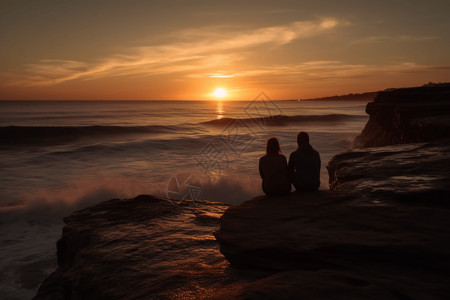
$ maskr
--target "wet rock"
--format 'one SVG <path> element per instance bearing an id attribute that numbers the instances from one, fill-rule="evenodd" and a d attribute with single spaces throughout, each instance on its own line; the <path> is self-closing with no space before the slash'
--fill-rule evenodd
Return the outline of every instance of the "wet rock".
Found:
<path id="1" fill-rule="evenodd" d="M 58 269 L 43 281 L 34 299 L 144 299 L 167 298 L 171 295 L 184 294 L 186 290 L 195 295 L 203 294 L 198 283 L 202 281 L 216 280 L 217 272 L 228 265 L 220 254 L 212 233 L 218 226 L 219 218 L 227 206 L 223 204 L 196 200 L 195 207 L 188 202 L 178 206 L 166 199 L 143 195 L 133 199 L 125 200 L 114 199 L 76 212 L 64 219 L 66 224 L 61 238 L 57 244 Z M 191 286 L 196 281 L 197 287 Z"/>
<path id="2" fill-rule="evenodd" d="M 444 206 L 450 205 L 448 194 L 450 190 L 450 171 L 448 167 L 450 162 L 450 138 L 429 143 L 418 143 L 372 148 L 358 149 L 337 155 L 328 163 L 330 189 L 356 193 L 368 201 L 385 202 L 389 200 L 406 200 L 410 206 L 421 203 L 428 206 L 439 202 Z"/>
<path id="3" fill-rule="evenodd" d="M 449 254 L 448 236 L 449 210 L 432 208 L 385 205 L 369 205 L 358 202 L 359 198 L 343 192 L 321 191 L 316 193 L 292 194 L 287 197 L 258 197 L 239 206 L 230 207 L 221 219 L 222 225 L 216 236 L 220 243 L 220 249 L 231 262 L 231 267 L 220 252 L 212 232 L 218 229 L 218 220 L 227 207 L 218 203 L 198 202 L 194 210 L 177 207 L 166 200 L 146 195 L 128 200 L 113 200 L 76 212 L 67 218 L 62 237 L 58 245 L 58 269 L 43 282 L 35 299 L 259 299 L 263 298 L 290 299 L 294 298 L 311 299 L 355 299 L 444 298 L 449 292 L 448 282 Z"/>

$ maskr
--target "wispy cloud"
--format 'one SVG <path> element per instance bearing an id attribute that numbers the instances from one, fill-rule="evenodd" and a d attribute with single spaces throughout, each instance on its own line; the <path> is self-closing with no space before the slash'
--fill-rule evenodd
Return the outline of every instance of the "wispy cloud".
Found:
<path id="1" fill-rule="evenodd" d="M 434 40 L 438 39 L 438 36 L 424 36 L 406 35 L 392 36 L 383 35 L 379 36 L 372 36 L 359 39 L 352 41 L 351 44 L 368 44 L 372 43 L 389 42 L 408 42 L 427 41 Z"/>
<path id="2" fill-rule="evenodd" d="M 246 78 L 246 82 L 255 85 L 263 86 L 272 85 L 289 85 L 310 82 L 319 83 L 323 83 L 329 80 L 333 81 L 344 79 L 353 79 L 357 80 L 368 77 L 375 78 L 386 78 L 389 76 L 400 76 L 415 74 L 431 74 L 437 72 L 450 72 L 450 65 L 422 65 L 410 62 L 386 65 L 350 64 L 338 61 L 312 61 L 293 65 L 276 65 L 255 69 L 232 73 L 228 75 L 238 78 Z M 207 76 L 207 74 L 202 75 Z"/>
<path id="3" fill-rule="evenodd" d="M 20 74 L 5 74 L 9 79 L 9 83 L 13 85 L 32 86 L 53 85 L 72 80 L 88 80 L 115 76 L 134 75 L 141 74 L 152 75 L 176 73 L 182 72 L 186 75 L 194 71 L 215 68 L 220 70 L 231 62 L 242 59 L 242 50 L 246 50 L 263 45 L 280 46 L 291 43 L 295 40 L 316 36 L 327 32 L 346 22 L 329 18 L 310 21 L 295 22 L 284 25 L 260 28 L 244 31 L 228 31 L 223 28 L 204 28 L 184 30 L 173 35 L 173 42 L 158 45 L 138 47 L 124 50 L 123 53 L 111 55 L 95 62 L 88 62 L 58 59 L 46 59 L 34 64 L 27 65 L 24 72 Z M 210 76 L 227 76 L 230 74 L 210 74 Z"/>

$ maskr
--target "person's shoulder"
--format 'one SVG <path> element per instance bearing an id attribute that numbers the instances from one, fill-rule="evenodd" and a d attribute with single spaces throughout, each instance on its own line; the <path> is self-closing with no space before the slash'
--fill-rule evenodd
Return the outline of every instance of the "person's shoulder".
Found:
<path id="1" fill-rule="evenodd" d="M 281 158 L 283 161 L 283 162 L 287 163 L 287 159 L 285 155 L 281 154 Z"/>
<path id="2" fill-rule="evenodd" d="M 279 153 L 278 155 L 277 153 L 277 157 L 280 159 L 282 159 L 286 160 L 286 156 L 283 154 Z"/>
<path id="3" fill-rule="evenodd" d="M 319 155 L 319 152 L 314 148 L 312 148 L 314 154 L 315 153 L 317 155 Z"/>
<path id="4" fill-rule="evenodd" d="M 260 163 L 262 161 L 268 160 L 266 159 L 268 158 L 267 154 L 259 158 Z"/>
<path id="5" fill-rule="evenodd" d="M 289 159 L 289 164 L 295 163 L 293 162 L 297 160 L 295 158 L 297 155 L 297 151 L 294 151 L 290 154 Z"/>
<path id="6" fill-rule="evenodd" d="M 316 149 L 312 148 L 312 152 L 315 158 L 316 159 L 320 160 L 320 155 L 318 151 Z"/>

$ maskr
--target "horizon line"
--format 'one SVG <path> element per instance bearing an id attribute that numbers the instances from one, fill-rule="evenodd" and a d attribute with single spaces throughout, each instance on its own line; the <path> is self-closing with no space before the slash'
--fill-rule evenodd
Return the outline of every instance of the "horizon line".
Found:
<path id="1" fill-rule="evenodd" d="M 240 101 L 254 101 L 258 99 L 182 99 L 184 100 L 178 99 L 0 99 L 0 101 L 200 101 L 217 102 Z M 311 101 L 318 100 L 326 98 L 341 97 L 355 95 L 361 95 L 371 93 L 375 93 L 382 92 L 387 90 L 398 89 L 417 88 L 424 87 L 432 85 L 449 85 L 450 82 L 431 82 L 431 81 L 421 85 L 402 87 L 394 87 L 382 89 L 376 91 L 356 92 L 349 92 L 345 94 L 314 97 L 307 98 L 303 98 L 275 99 L 268 99 L 274 101 Z M 352 101 L 358 101 L 357 99 Z"/>

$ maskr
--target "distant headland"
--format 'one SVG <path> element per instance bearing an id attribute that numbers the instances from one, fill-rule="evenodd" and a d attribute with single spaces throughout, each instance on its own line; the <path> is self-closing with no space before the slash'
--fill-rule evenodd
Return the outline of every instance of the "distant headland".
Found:
<path id="1" fill-rule="evenodd" d="M 376 91 L 360 93 L 349 93 L 349 94 L 329 96 L 316 98 L 298 99 L 297 100 L 293 99 L 292 101 L 364 101 L 368 102 L 372 101 L 379 92 L 383 92 L 392 91 L 399 88 L 387 88 L 387 89 Z M 440 86 L 444 87 L 446 86 L 450 86 L 450 83 L 436 83 L 430 82 L 421 86 L 422 87 L 436 87 Z"/>

